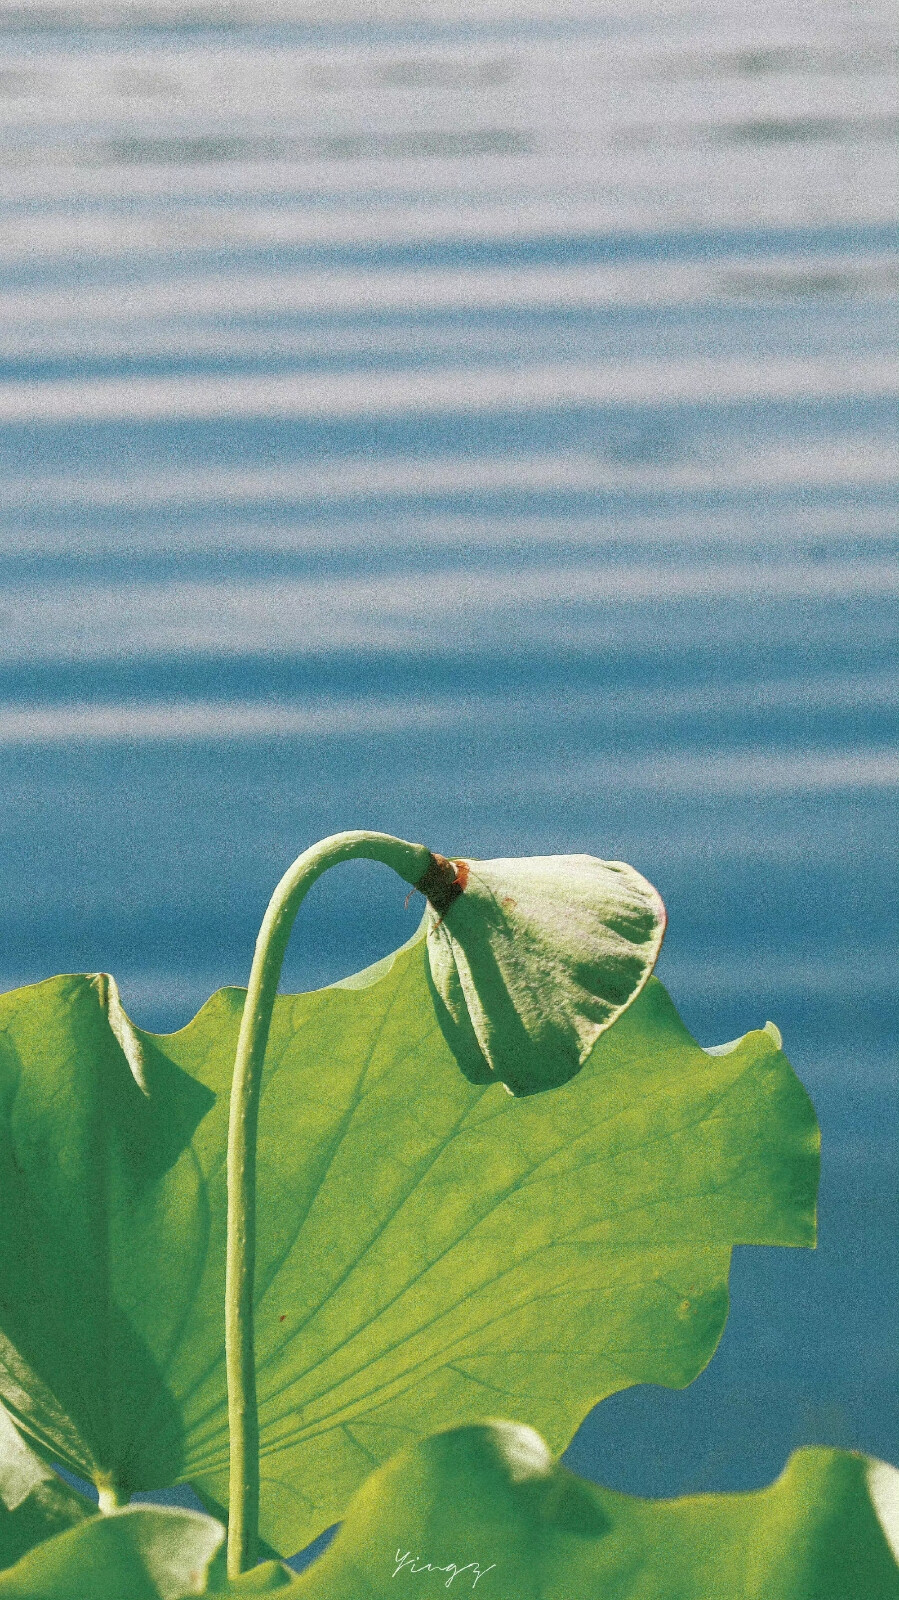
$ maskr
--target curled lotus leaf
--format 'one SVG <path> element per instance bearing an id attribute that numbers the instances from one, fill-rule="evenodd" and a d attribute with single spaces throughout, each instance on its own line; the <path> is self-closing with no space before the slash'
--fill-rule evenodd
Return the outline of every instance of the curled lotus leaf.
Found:
<path id="1" fill-rule="evenodd" d="M 486 1083 L 498 1078 L 518 1095 L 558 1086 L 579 1072 L 602 1032 L 611 1027 L 642 990 L 657 960 L 666 925 L 664 904 L 654 887 L 628 864 L 576 855 L 452 862 L 453 876 L 433 874 L 427 936 L 430 967 L 438 1008 L 448 1043 L 471 1081 Z"/>

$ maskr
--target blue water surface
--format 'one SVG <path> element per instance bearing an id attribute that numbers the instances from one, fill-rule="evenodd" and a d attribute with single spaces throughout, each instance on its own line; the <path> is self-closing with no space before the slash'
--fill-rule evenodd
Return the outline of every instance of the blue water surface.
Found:
<path id="1" fill-rule="evenodd" d="M 136 1022 L 161 1031 L 183 1026 L 214 987 L 245 982 L 255 931 L 274 881 L 305 844 L 344 827 L 378 827 L 460 855 L 587 852 L 634 863 L 661 888 L 671 920 L 659 972 L 699 1041 L 713 1045 L 774 1019 L 823 1125 L 819 1250 L 736 1249 L 728 1330 L 708 1371 L 685 1393 L 638 1387 L 606 1401 L 585 1420 L 565 1458 L 585 1476 L 640 1495 L 754 1487 L 772 1480 L 797 1444 L 826 1443 L 897 1457 L 896 861 L 897 735 L 897 283 L 894 21 L 887 6 L 722 6 L 509 8 L 466 0 L 455 19 L 416 20 L 398 1 L 376 25 L 350 5 L 331 20 L 210 6 L 206 20 L 63 3 L 3 29 L 0 306 L 0 972 L 8 987 L 64 970 L 112 970 Z M 302 908 L 284 984 L 316 987 L 367 964 L 408 937 L 416 915 L 388 874 L 360 866 L 331 873 Z"/>

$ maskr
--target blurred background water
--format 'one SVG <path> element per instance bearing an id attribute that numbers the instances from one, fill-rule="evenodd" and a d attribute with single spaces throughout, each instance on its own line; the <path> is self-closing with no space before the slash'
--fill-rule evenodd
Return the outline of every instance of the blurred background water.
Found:
<path id="1" fill-rule="evenodd" d="M 304 845 L 341 827 L 373 826 L 473 856 L 579 850 L 632 861 L 661 887 L 671 916 L 660 972 L 700 1041 L 715 1044 L 773 1017 L 817 1106 L 825 1137 L 819 1252 L 736 1251 L 733 1312 L 717 1360 L 687 1393 L 635 1389 L 596 1408 L 568 1452 L 577 1471 L 649 1495 L 761 1485 L 804 1441 L 853 1446 L 897 1458 L 897 1196 L 895 1008 L 897 729 L 897 128 L 895 12 L 884 0 L 667 0 L 196 1 L 0 3 L 0 893 L 4 987 L 65 970 L 113 970 L 134 1019 L 158 1030 L 181 1026 L 216 986 L 245 982 L 254 934 L 273 882 Z M 329 875 L 303 911 L 289 959 L 288 987 L 315 987 L 369 962 L 407 937 L 418 915 L 389 876 L 357 867 Z"/>

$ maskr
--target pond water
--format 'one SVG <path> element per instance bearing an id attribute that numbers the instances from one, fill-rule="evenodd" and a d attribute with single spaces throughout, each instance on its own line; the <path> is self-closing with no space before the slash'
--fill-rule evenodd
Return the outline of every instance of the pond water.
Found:
<path id="1" fill-rule="evenodd" d="M 216 986 L 245 981 L 256 926 L 274 881 L 302 846 L 341 827 L 375 826 L 466 855 L 584 851 L 636 863 L 664 892 L 671 926 L 659 971 L 696 1036 L 710 1045 L 774 1018 L 817 1106 L 825 1137 L 819 1252 L 736 1251 L 733 1314 L 716 1361 L 687 1393 L 634 1389 L 593 1412 L 568 1453 L 579 1472 L 650 1495 L 763 1484 L 804 1441 L 895 1455 L 897 1308 L 895 991 L 899 414 L 895 15 L 883 1 L 602 3 L 358 1 L 0 4 L 0 893 L 4 987 L 65 970 L 112 970 L 139 1024 L 179 1027 Z M 310 988 L 364 965 L 408 936 L 415 914 L 384 875 L 360 868 L 330 875 L 304 909 L 289 959 L 288 986 Z"/>

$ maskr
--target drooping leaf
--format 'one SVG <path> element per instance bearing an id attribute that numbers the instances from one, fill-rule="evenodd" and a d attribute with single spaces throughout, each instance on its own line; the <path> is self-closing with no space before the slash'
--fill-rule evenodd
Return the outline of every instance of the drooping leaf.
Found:
<path id="1" fill-rule="evenodd" d="M 270 1039 L 260 1117 L 257 1363 L 263 1447 L 262 1534 L 287 1554 L 337 1519 L 370 1468 L 434 1428 L 501 1412 L 526 1413 L 561 1450 L 595 1400 L 635 1382 L 686 1385 L 708 1361 L 724 1325 L 732 1244 L 812 1242 L 818 1135 L 810 1103 L 769 1031 L 754 1033 L 714 1058 L 689 1037 L 662 986 L 653 979 L 568 1085 L 521 1101 L 461 1074 L 436 1019 L 422 937 L 368 973 L 321 992 L 278 1000 Z M 70 976 L 0 999 L 0 1382 L 7 1405 L 43 1448 L 87 1478 L 111 1477 L 126 1491 L 190 1480 L 213 1511 L 227 1499 L 227 1421 L 222 1327 L 227 1099 L 244 991 L 220 991 L 181 1033 L 155 1037 L 130 1028 L 108 982 Z"/>
<path id="2" fill-rule="evenodd" d="M 207 1592 L 211 1566 L 222 1545 L 225 1530 L 212 1518 L 190 1511 L 135 1505 L 105 1516 L 99 1516 L 36 1547 L 0 1576 L 1 1600 L 178 1600 Z"/>
<path id="3" fill-rule="evenodd" d="M 9 1567 L 34 1546 L 55 1535 L 86 1520 L 95 1513 L 95 1506 L 71 1488 L 24 1443 L 4 1409 L 0 1406 L 0 1570 Z"/>
<path id="4" fill-rule="evenodd" d="M 656 889 L 628 864 L 579 855 L 444 863 L 455 875 L 447 889 L 445 873 L 431 872 L 439 882 L 427 915 L 429 960 L 438 1014 L 452 1050 L 473 1082 L 503 1081 L 517 1095 L 537 1092 L 566 1082 L 579 1071 L 599 1037 L 633 1001 L 650 976 L 659 954 L 666 923 L 665 908 Z"/>
<path id="5" fill-rule="evenodd" d="M 700 1496 L 672 1501 L 641 1500 L 593 1486 L 558 1466 L 535 1431 L 506 1422 L 456 1429 L 409 1448 L 373 1475 L 353 1500 L 344 1525 L 326 1554 L 285 1592 L 285 1600 L 433 1600 L 441 1595 L 477 1592 L 478 1600 L 717 1600 L 899 1600 L 899 1471 L 863 1456 L 821 1448 L 797 1450 L 776 1483 L 757 1492 Z"/>

